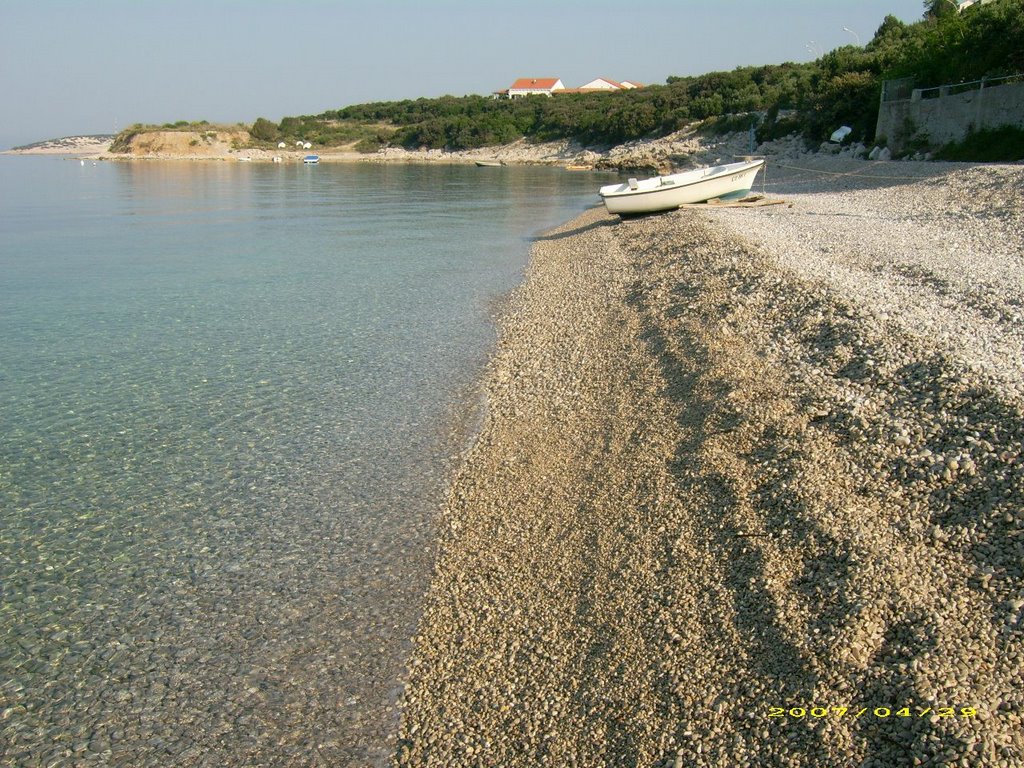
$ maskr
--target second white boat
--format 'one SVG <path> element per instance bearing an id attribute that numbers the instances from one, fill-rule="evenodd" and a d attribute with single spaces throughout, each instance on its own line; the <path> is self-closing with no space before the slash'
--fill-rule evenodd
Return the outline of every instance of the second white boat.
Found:
<path id="1" fill-rule="evenodd" d="M 598 191 L 609 213 L 624 215 L 641 214 L 675 209 L 684 204 L 697 203 L 717 198 L 736 198 L 745 196 L 750 191 L 757 173 L 765 163 L 764 159 L 747 161 L 696 169 L 679 173 L 640 180 L 630 179 L 625 183 L 603 186 Z"/>

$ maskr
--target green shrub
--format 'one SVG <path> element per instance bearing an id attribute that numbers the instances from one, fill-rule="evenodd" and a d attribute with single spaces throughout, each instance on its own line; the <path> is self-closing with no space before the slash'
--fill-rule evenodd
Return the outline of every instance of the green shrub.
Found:
<path id="1" fill-rule="evenodd" d="M 938 159 L 952 161 L 979 162 L 1012 162 L 1024 160 L 1024 129 L 1014 126 L 1005 126 L 995 129 L 988 129 L 972 132 L 961 142 L 947 144 L 934 155 Z"/>
<path id="2" fill-rule="evenodd" d="M 256 140 L 269 142 L 276 141 L 279 135 L 278 125 L 264 118 L 260 117 L 253 124 L 249 131 L 251 136 Z"/>
<path id="3" fill-rule="evenodd" d="M 809 142 L 823 141 L 842 124 L 854 128 L 850 140 L 870 141 L 876 125 L 882 81 L 907 76 L 927 86 L 981 79 L 1024 71 L 1024 4 L 1019 0 L 995 0 L 955 13 L 949 0 L 937 0 L 940 10 L 911 25 L 887 15 L 866 46 L 843 45 L 812 62 L 746 67 L 694 76 L 669 77 L 665 84 L 612 93 L 571 94 L 510 100 L 478 96 L 453 96 L 353 105 L 315 115 L 285 117 L 277 126 L 261 117 L 250 130 L 254 141 L 310 141 L 322 146 L 354 145 L 366 152 L 389 144 L 408 147 L 463 149 L 508 143 L 522 138 L 532 142 L 570 139 L 587 146 L 607 146 L 638 139 L 667 135 L 693 122 L 711 119 L 707 130 L 747 130 L 752 112 L 766 114 L 756 133 L 761 141 L 799 132 Z"/>

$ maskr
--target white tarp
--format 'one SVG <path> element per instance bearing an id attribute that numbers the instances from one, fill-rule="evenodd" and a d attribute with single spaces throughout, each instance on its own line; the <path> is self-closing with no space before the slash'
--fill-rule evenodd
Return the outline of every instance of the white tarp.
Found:
<path id="1" fill-rule="evenodd" d="M 848 126 L 843 126 L 833 132 L 830 138 L 830 142 L 840 143 L 852 132 L 852 128 Z"/>

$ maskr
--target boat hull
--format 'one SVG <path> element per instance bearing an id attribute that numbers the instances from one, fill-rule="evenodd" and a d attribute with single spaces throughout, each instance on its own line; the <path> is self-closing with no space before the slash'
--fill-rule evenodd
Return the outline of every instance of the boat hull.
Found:
<path id="1" fill-rule="evenodd" d="M 682 205 L 702 202 L 717 198 L 744 197 L 750 190 L 757 174 L 764 164 L 764 159 L 698 169 L 681 173 L 602 187 L 598 192 L 610 214 L 631 215 L 677 209 Z"/>

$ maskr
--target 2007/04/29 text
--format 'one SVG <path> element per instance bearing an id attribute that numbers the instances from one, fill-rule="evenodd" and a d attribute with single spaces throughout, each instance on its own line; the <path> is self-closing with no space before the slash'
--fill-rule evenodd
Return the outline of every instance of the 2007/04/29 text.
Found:
<path id="1" fill-rule="evenodd" d="M 839 717 L 847 716 L 857 718 L 865 716 L 880 718 L 895 717 L 932 717 L 937 718 L 974 717 L 979 713 L 975 707 L 941 707 L 937 708 L 927 707 L 904 707 L 900 708 L 880 707 L 873 708 L 863 707 L 797 707 L 789 708 L 769 706 L 767 717 L 772 718 L 792 717 L 797 719 L 807 717 L 816 718 Z"/>

